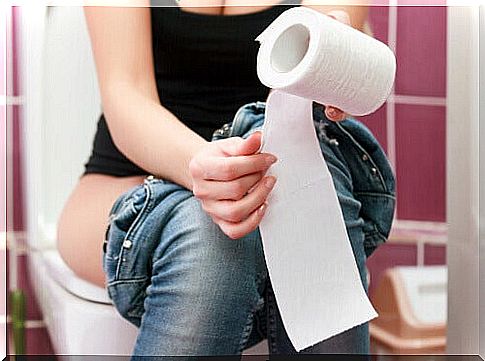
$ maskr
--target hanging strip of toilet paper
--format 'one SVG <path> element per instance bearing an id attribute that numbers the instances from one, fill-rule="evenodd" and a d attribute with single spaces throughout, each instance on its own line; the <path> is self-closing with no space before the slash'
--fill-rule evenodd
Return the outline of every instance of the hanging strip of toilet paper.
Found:
<path id="1" fill-rule="evenodd" d="M 265 85 L 274 89 L 267 99 L 262 150 L 277 156 L 278 160 L 268 171 L 279 179 L 268 199 L 269 206 L 260 226 L 266 260 L 271 281 L 284 326 L 295 349 L 299 351 L 378 316 L 368 298 L 361 281 L 332 179 L 320 149 L 312 117 L 312 101 L 335 106 L 353 115 L 363 115 L 373 112 L 383 104 L 390 92 L 394 79 L 396 66 L 394 55 L 387 46 L 368 36 L 314 10 L 297 7 L 284 12 L 256 39 L 261 42 L 257 63 L 258 76 Z"/>

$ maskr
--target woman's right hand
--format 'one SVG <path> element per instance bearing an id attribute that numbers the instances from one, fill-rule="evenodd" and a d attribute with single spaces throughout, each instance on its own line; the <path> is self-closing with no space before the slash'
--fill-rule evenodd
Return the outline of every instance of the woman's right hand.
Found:
<path id="1" fill-rule="evenodd" d="M 266 200 L 276 181 L 273 176 L 265 176 L 266 171 L 277 160 L 275 156 L 267 153 L 257 153 L 261 144 L 261 132 L 256 132 L 246 139 L 233 137 L 209 143 L 191 159 L 189 166 L 189 172 L 192 179 L 192 189 L 194 194 L 201 202 L 203 208 L 226 235 L 233 239 L 240 238 L 257 228 L 266 210 Z"/>

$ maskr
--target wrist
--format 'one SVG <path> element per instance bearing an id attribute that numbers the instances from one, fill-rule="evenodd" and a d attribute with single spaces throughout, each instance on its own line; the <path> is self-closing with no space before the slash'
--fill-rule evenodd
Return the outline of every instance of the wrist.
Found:
<path id="1" fill-rule="evenodd" d="M 191 191 L 193 190 L 193 180 L 191 175 L 189 169 L 190 164 L 194 157 L 198 154 L 210 143 L 202 138 L 200 140 L 192 144 L 188 149 L 186 159 L 183 170 L 182 175 L 182 185 Z"/>

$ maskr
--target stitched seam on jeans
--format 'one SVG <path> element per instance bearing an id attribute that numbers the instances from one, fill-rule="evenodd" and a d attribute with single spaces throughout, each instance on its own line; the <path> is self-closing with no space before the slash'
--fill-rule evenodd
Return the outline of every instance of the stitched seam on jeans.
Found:
<path id="1" fill-rule="evenodd" d="M 253 326 L 254 317 L 254 313 L 250 311 L 249 317 L 248 315 L 247 321 L 244 327 L 243 332 L 241 336 L 241 340 L 237 351 L 238 354 L 242 353 L 248 340 L 252 330 Z"/>
<path id="2" fill-rule="evenodd" d="M 257 300 L 255 305 L 250 312 L 245 326 L 242 334 L 241 341 L 239 346 L 238 353 L 242 353 L 253 329 L 254 323 L 254 317 L 257 311 L 263 307 L 264 307 L 264 298 L 260 296 L 259 297 L 259 292 L 258 294 L 259 298 Z"/>
<path id="3" fill-rule="evenodd" d="M 380 169 L 377 165 L 373 158 L 370 155 L 360 144 L 341 124 L 337 123 L 335 123 L 337 127 L 349 137 L 354 144 L 354 145 L 358 147 L 360 151 L 364 153 L 368 158 L 371 163 L 375 168 L 379 177 L 381 184 L 386 191 L 388 191 L 388 189 L 383 177 L 382 173 Z"/>
<path id="4" fill-rule="evenodd" d="M 373 224 L 374 232 L 364 233 L 365 236 L 370 235 L 374 236 L 375 235 L 376 235 L 384 240 L 384 243 L 387 239 L 387 238 L 384 234 L 384 233 L 380 228 L 377 223 L 371 223 Z"/>
<path id="5" fill-rule="evenodd" d="M 135 277 L 128 280 L 116 280 L 111 282 L 107 284 L 107 287 L 112 286 L 114 286 L 120 284 L 126 284 L 139 283 L 144 282 L 150 278 L 145 276 L 143 277 Z"/>
<path id="6" fill-rule="evenodd" d="M 384 197 L 389 198 L 393 200 L 396 200 L 396 196 L 392 194 L 386 193 L 367 192 L 359 192 L 357 191 L 353 193 L 356 195 L 361 195 L 373 197 Z"/>
<path id="7" fill-rule="evenodd" d="M 138 225 L 139 221 L 140 221 L 145 210 L 147 209 L 151 199 L 151 188 L 146 184 L 144 184 L 146 195 L 145 201 L 140 211 L 136 216 L 125 235 L 123 242 L 130 239 Z M 115 275 L 115 280 L 119 280 L 121 265 L 124 259 L 123 254 L 125 249 L 122 245 L 120 252 Z"/>
<path id="8" fill-rule="evenodd" d="M 272 290 L 268 290 L 268 310 L 267 314 L 269 325 L 267 332 L 268 344 L 270 349 L 270 353 L 278 353 L 278 349 L 276 339 L 276 310 L 274 305 L 273 307 L 274 298 L 272 292 Z"/>
<path id="9" fill-rule="evenodd" d="M 364 246 L 367 247 L 376 247 L 380 244 L 370 241 L 369 239 L 376 237 L 381 239 L 382 243 L 384 243 L 387 241 L 387 237 L 384 236 L 380 230 L 378 230 L 376 225 L 374 225 L 375 230 L 373 232 L 365 233 L 364 234 Z"/>
<path id="10" fill-rule="evenodd" d="M 264 283 L 264 286 L 261 294 L 262 304 L 260 308 L 258 308 L 254 314 L 253 328 L 253 332 L 256 331 L 260 339 L 261 340 L 265 340 L 268 338 L 267 333 L 267 317 L 268 311 L 265 309 L 266 305 L 266 294 L 269 280 L 268 277 L 267 270 L 264 273 L 263 271 L 264 277 L 262 277 L 261 274 L 256 279 L 258 290 Z M 261 318 L 258 314 L 261 310 L 265 317 Z"/>

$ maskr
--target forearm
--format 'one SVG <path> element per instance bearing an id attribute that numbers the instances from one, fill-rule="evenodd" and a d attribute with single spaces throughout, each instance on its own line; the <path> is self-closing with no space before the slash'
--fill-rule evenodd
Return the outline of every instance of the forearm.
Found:
<path id="1" fill-rule="evenodd" d="M 191 190 L 192 182 L 188 170 L 189 163 L 192 158 L 207 142 L 187 127 L 156 100 L 152 97 L 148 97 L 144 92 L 139 90 L 131 84 L 120 83 L 105 89 L 103 96 L 103 106 L 109 129 L 115 144 L 126 157 L 139 166 L 152 174 L 164 179 L 170 180 Z"/>

